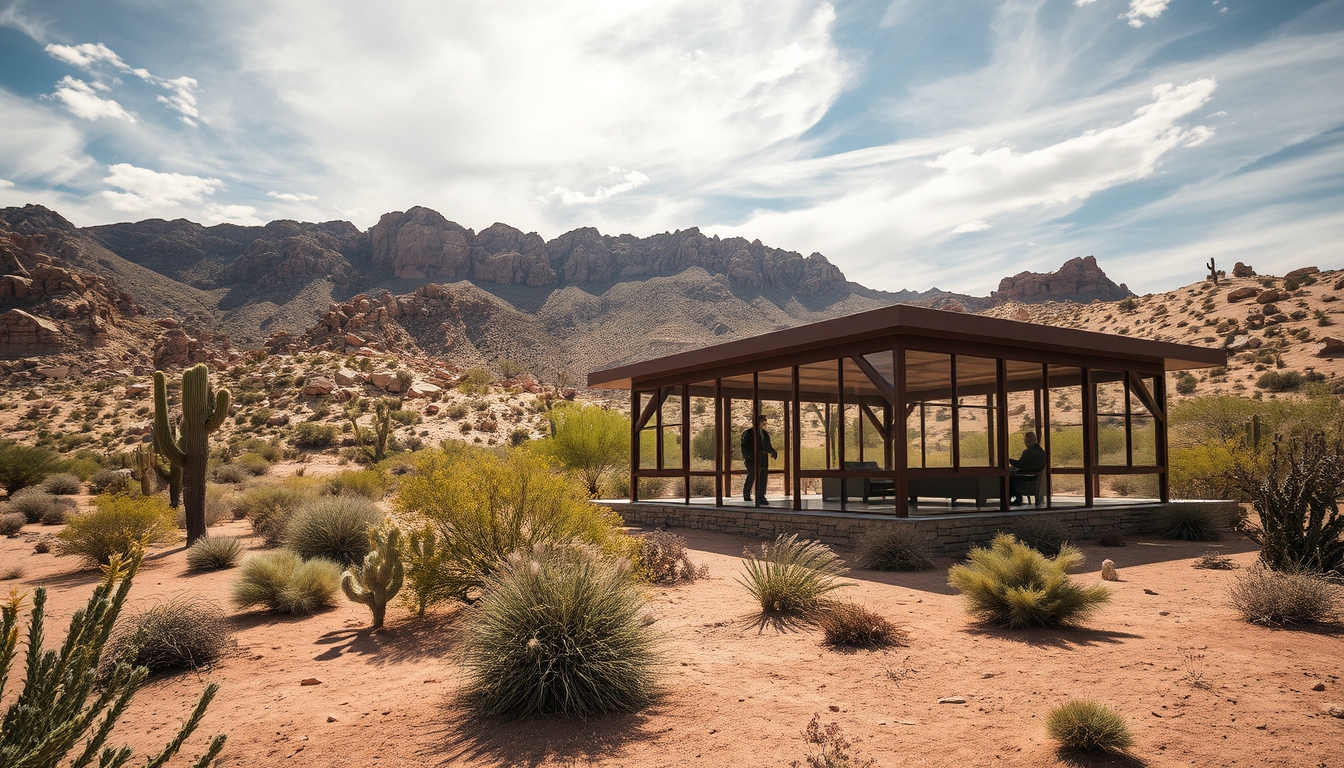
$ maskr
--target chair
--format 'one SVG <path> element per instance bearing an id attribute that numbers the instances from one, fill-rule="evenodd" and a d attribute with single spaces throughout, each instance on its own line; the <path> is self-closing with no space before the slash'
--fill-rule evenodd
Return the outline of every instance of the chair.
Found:
<path id="1" fill-rule="evenodd" d="M 895 484 L 892 480 L 877 478 L 844 478 L 842 483 L 841 478 L 823 478 L 822 487 L 823 500 L 839 499 L 842 491 L 846 500 L 853 496 L 860 496 L 865 504 L 873 497 L 893 496 L 895 492 Z M 883 471 L 875 461 L 847 461 L 842 463 L 843 469 L 849 471 Z"/>
<path id="2" fill-rule="evenodd" d="M 1041 473 L 1023 474 L 1014 474 L 1010 475 L 1010 484 L 1016 481 L 1018 495 L 1024 498 L 1031 497 L 1035 507 L 1042 507 L 1043 499 L 1039 492 Z"/>

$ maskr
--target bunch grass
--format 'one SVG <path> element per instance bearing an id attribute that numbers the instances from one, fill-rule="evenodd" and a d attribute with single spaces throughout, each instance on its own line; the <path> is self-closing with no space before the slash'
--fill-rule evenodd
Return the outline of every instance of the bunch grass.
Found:
<path id="1" fill-rule="evenodd" d="M 336 563 L 320 559 L 305 560 L 293 551 L 283 549 L 254 555 L 243 561 L 238 579 L 232 586 L 232 601 L 236 607 L 245 609 L 261 605 L 276 613 L 291 614 L 307 614 L 331 605 L 339 588 L 342 570 Z"/>
<path id="2" fill-rule="evenodd" d="M 988 549 L 978 547 L 971 549 L 966 563 L 954 565 L 949 571 L 948 584 L 962 592 L 969 613 L 988 623 L 1018 629 L 1035 626 L 1052 626 L 1082 622 L 1111 597 L 1105 586 L 1078 587 L 1068 575 L 1085 561 L 1083 554 L 1072 545 L 1064 544 L 1056 557 L 1050 558 L 1017 540 L 1010 534 L 998 534 Z"/>
<path id="3" fill-rule="evenodd" d="M 1085 752 L 1121 752 L 1133 745 L 1133 739 L 1123 718 L 1111 709 L 1097 702 L 1085 700 L 1071 700 L 1051 711 L 1047 719 L 1047 731 L 1062 749 Z"/>
<path id="4" fill-rule="evenodd" d="M 778 536 L 774 543 L 762 544 L 758 554 L 749 550 L 744 553 L 745 575 L 737 579 L 757 601 L 763 614 L 811 614 L 822 607 L 823 599 L 835 590 L 854 585 L 836 580 L 848 571 L 839 557 L 827 545 L 811 540 L 799 540 L 796 534 Z"/>

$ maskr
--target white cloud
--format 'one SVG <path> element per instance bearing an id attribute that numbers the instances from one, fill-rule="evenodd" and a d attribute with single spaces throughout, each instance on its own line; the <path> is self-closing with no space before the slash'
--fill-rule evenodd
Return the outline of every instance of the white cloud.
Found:
<path id="1" fill-rule="evenodd" d="M 1144 26 L 1146 20 L 1156 19 L 1165 11 L 1171 0 L 1130 0 L 1129 10 L 1118 18 L 1128 19 L 1129 25 L 1136 28 Z"/>
<path id="2" fill-rule="evenodd" d="M 73 46 L 54 44 L 47 45 L 44 50 L 54 58 L 77 67 L 86 71 L 92 71 L 95 66 L 101 63 L 105 63 L 120 71 L 126 72 L 131 69 L 116 53 L 102 43 L 87 43 Z"/>
<path id="3" fill-rule="evenodd" d="M 205 218 L 212 223 L 229 223 L 250 226 L 264 225 L 266 222 L 256 216 L 257 209 L 251 206 L 234 204 L 209 204 L 205 210 Z"/>
<path id="4" fill-rule="evenodd" d="M 993 228 L 994 224 L 981 220 L 977 220 L 962 224 L 951 230 L 951 234 L 958 234 L 980 232 Z"/>
<path id="5" fill-rule="evenodd" d="M 124 190 L 124 192 L 103 191 L 102 196 L 115 210 L 129 212 L 143 212 L 155 209 L 176 207 L 184 202 L 202 203 L 204 196 L 212 194 L 224 185 L 220 180 L 176 173 L 163 173 L 123 163 L 109 166 L 110 175 L 102 180 L 109 185 Z"/>
<path id="6" fill-rule="evenodd" d="M 312 202 L 318 199 L 316 196 L 299 193 L 281 193 L 273 191 L 266 192 L 268 197 L 287 202 Z"/>
<path id="7" fill-rule="evenodd" d="M 122 107 L 116 100 L 100 98 L 95 88 L 81 80 L 66 75 L 56 86 L 56 91 L 49 97 L 59 100 L 73 115 L 86 120 L 95 120 L 105 117 L 120 119 L 132 123 L 136 122 L 136 116 Z"/>
<path id="8" fill-rule="evenodd" d="M 567 206 L 596 203 L 617 195 L 630 191 L 649 182 L 649 177 L 642 172 L 611 167 L 608 173 L 621 175 L 624 181 L 616 185 L 600 187 L 590 195 L 559 186 L 552 191 L 553 195 L 559 198 L 562 204 Z"/>
<path id="9" fill-rule="evenodd" d="M 198 84 L 194 78 L 184 76 L 172 80 L 157 78 L 151 75 L 147 79 L 170 91 L 170 96 L 158 96 L 157 100 L 182 114 L 184 122 L 196 126 L 195 120 L 200 117 L 196 101 L 195 90 Z"/>
<path id="10" fill-rule="evenodd" d="M 86 43 L 77 45 L 48 44 L 44 50 L 53 58 L 92 73 L 104 65 L 119 72 L 133 74 L 148 83 L 166 89 L 170 94 L 155 97 L 158 102 L 179 113 L 183 122 L 196 127 L 200 118 L 196 100 L 197 79 L 185 76 L 170 79 L 157 76 L 143 68 L 132 68 L 118 54 L 102 43 Z M 111 88 L 105 84 L 96 81 L 90 86 L 67 76 L 58 86 L 57 96 L 69 104 L 72 100 L 79 106 L 70 108 L 79 115 L 113 116 L 96 110 L 107 108 L 89 102 L 89 87 L 106 92 Z M 120 105 L 108 100 L 119 109 Z"/>
<path id="11" fill-rule="evenodd" d="M 15 186 L 14 182 L 4 179 L 0 178 L 0 188 L 7 188 Z"/>
<path id="12" fill-rule="evenodd" d="M 1089 5 L 1096 2 L 1096 0 L 1074 0 L 1074 5 L 1080 7 L 1084 6 Z"/>
<path id="13" fill-rule="evenodd" d="M 0 122 L 0 171 L 5 177 L 26 184 L 59 186 L 67 184 L 92 165 L 92 160 L 85 154 L 83 138 L 71 119 L 54 110 L 39 106 L 0 89 L 0 113 L 5 117 Z"/>

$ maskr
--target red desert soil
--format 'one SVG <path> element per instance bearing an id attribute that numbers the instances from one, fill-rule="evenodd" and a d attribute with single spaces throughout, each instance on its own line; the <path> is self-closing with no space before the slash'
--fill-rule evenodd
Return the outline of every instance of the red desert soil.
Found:
<path id="1" fill-rule="evenodd" d="M 855 570 L 845 595 L 887 615 L 910 631 L 909 646 L 841 654 L 824 647 L 816 628 L 759 629 L 751 623 L 749 598 L 735 578 L 746 538 L 679 529 L 711 574 L 706 581 L 649 589 L 652 612 L 668 638 L 666 696 L 648 711 L 591 722 L 479 720 L 468 714 L 457 697 L 461 673 L 454 660 L 461 611 L 447 608 L 419 621 L 399 607 L 390 612 L 387 631 L 369 635 L 367 609 L 347 602 L 319 615 L 291 619 L 258 612 L 232 613 L 237 649 L 213 669 L 154 679 L 140 693 L 116 734 L 143 751 L 166 742 L 207 680 L 222 686 L 200 730 L 173 764 L 183 766 L 214 732 L 229 734 L 220 766 L 588 766 L 786 766 L 806 755 L 801 733 L 814 712 L 842 725 L 857 758 L 874 758 L 878 766 L 1067 766 L 1055 756 L 1043 727 L 1049 709 L 1073 697 L 1096 698 L 1122 713 L 1135 735 L 1134 759 L 1114 765 L 1279 766 L 1344 766 L 1344 722 L 1320 712 L 1323 701 L 1344 702 L 1344 635 L 1337 631 L 1282 631 L 1247 625 L 1227 607 L 1223 588 L 1237 571 L 1196 570 L 1190 564 L 1208 545 L 1135 539 L 1123 548 L 1083 547 L 1089 560 L 1081 580 L 1095 582 L 1102 559 L 1116 560 L 1122 581 L 1111 585 L 1114 598 L 1082 629 L 1010 631 L 982 627 L 968 618 L 944 579 L 949 557 L 930 573 L 896 574 Z M 84 603 L 97 576 L 69 558 L 32 554 L 32 534 L 45 529 L 29 525 L 20 538 L 0 540 L 0 565 L 25 564 L 22 590 L 46 583 L 51 589 L 48 643 L 57 642 L 72 612 Z M 132 592 L 133 603 L 146 603 L 189 591 L 226 603 L 235 571 L 190 575 L 180 547 L 153 551 Z M 1249 541 L 1230 538 L 1220 548 L 1244 568 L 1256 559 Z M 246 535 L 247 523 L 227 523 L 216 534 Z M 938 704 L 940 697 L 964 697 L 966 704 Z"/>

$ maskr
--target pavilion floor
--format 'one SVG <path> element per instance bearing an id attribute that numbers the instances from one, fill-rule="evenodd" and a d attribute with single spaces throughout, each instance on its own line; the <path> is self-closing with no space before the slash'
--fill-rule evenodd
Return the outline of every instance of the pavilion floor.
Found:
<path id="1" fill-rule="evenodd" d="M 802 498 L 803 513 L 809 512 L 832 513 L 843 512 L 870 515 L 895 515 L 891 498 L 873 499 L 865 503 L 861 498 L 851 497 L 842 508 L 838 499 L 823 500 L 820 494 L 804 494 Z M 994 498 L 982 506 L 971 500 L 961 500 L 953 504 L 946 500 L 921 499 L 918 504 L 910 505 L 909 517 L 942 517 L 950 515 L 1000 513 L 999 501 Z M 1055 495 L 1051 506 L 1026 504 L 1009 508 L 1009 513 L 1028 513 L 1037 511 L 1086 508 L 1083 496 Z M 1160 504 L 1159 499 L 1123 497 L 1099 497 L 1094 499 L 1093 507 L 1134 507 Z M 728 509 L 755 508 L 754 502 L 746 502 L 739 497 L 725 498 L 722 506 L 716 505 L 714 497 L 692 497 L 689 507 Z M 792 497 L 780 496 L 768 497 L 770 510 L 783 512 L 792 512 Z M 655 499 L 641 499 L 640 503 L 668 506 L 687 506 L 683 498 L 659 498 Z M 618 506 L 631 503 L 625 499 L 599 500 L 602 505 Z"/>

